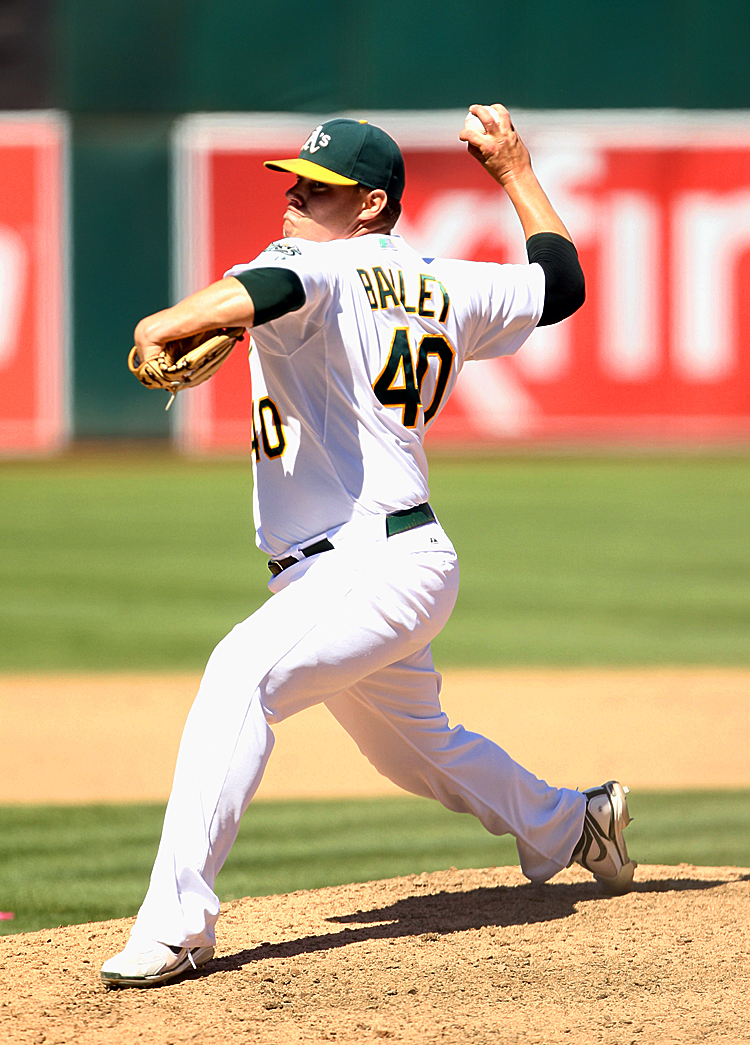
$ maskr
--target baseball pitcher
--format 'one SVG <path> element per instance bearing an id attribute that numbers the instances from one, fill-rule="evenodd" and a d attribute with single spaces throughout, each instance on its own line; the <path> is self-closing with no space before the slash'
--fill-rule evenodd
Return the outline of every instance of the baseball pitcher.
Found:
<path id="1" fill-rule="evenodd" d="M 248 263 L 235 265 L 222 279 L 137 324 L 133 369 L 145 368 L 146 383 L 173 391 L 203 377 L 197 344 L 251 332 L 252 454 L 257 544 L 269 559 L 271 599 L 221 641 L 210 658 L 184 730 L 163 832 L 148 891 L 126 948 L 103 965 L 102 978 L 109 985 L 151 986 L 205 964 L 212 957 L 220 905 L 213 886 L 272 752 L 274 723 L 322 701 L 378 770 L 405 790 L 477 817 L 490 833 L 514 835 L 523 873 L 540 883 L 577 860 L 612 894 L 629 890 L 634 872 L 622 835 L 629 821 L 625 788 L 615 780 L 583 792 L 550 786 L 516 763 L 494 741 L 449 723 L 440 706 L 441 678 L 433 664 L 430 643 L 446 623 L 456 600 L 459 573 L 456 552 L 430 504 L 424 438 L 466 364 L 516 352 L 537 325 L 559 322 L 572 314 L 584 301 L 584 279 L 570 235 L 535 177 L 527 151 L 503 105 L 473 105 L 459 138 L 513 203 L 526 241 L 529 264 L 513 265 L 424 258 L 393 232 L 406 179 L 401 151 L 387 133 L 364 121 L 333 119 L 314 129 L 296 158 L 267 161 L 266 167 L 292 175 L 281 238 Z M 182 365 L 181 344 L 194 354 Z"/>

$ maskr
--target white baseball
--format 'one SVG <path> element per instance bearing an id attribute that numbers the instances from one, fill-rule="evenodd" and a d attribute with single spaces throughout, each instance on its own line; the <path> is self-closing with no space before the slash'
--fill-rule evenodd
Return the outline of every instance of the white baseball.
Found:
<path id="1" fill-rule="evenodd" d="M 464 121 L 464 128 L 468 130 L 472 130 L 482 134 L 486 133 L 483 123 L 477 116 L 470 112 L 468 112 Z"/>

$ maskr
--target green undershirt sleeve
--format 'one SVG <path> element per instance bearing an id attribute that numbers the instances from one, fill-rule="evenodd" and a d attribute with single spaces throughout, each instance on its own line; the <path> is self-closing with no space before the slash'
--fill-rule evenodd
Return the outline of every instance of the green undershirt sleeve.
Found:
<path id="1" fill-rule="evenodd" d="M 266 267 L 250 269 L 235 275 L 247 290 L 253 301 L 255 313 L 253 326 L 258 326 L 302 307 L 306 299 L 302 282 L 296 273 L 282 268 Z"/>
<path id="2" fill-rule="evenodd" d="M 570 316 L 585 302 L 585 281 L 575 246 L 569 240 L 557 233 L 543 232 L 532 235 L 527 242 L 527 251 L 529 263 L 539 263 L 545 274 L 545 288 L 544 309 L 538 325 L 543 326 L 554 324 Z"/>

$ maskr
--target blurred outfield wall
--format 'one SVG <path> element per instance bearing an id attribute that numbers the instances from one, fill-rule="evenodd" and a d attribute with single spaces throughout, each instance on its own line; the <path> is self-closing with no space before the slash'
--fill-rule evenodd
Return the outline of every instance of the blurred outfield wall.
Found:
<path id="1" fill-rule="evenodd" d="M 52 107 L 69 117 L 70 293 L 72 432 L 81 437 L 166 436 L 169 422 L 159 397 L 141 391 L 121 362 L 138 318 L 170 302 L 171 138 L 176 119 L 188 112 L 292 112 L 316 115 L 355 110 L 463 110 L 471 100 L 501 100 L 514 110 L 665 109 L 750 110 L 750 8 L 736 0 L 702 0 L 679 6 L 668 0 L 642 0 L 603 7 L 588 0 L 534 0 L 522 5 L 382 0 L 376 11 L 332 0 L 313 6 L 296 1 L 262 5 L 236 0 L 12 0 L 13 15 L 0 28 L 0 105 L 18 109 Z"/>
<path id="2" fill-rule="evenodd" d="M 466 365 L 430 436 L 431 444 L 581 441 L 740 442 L 750 445 L 750 114 L 622 111 L 517 111 L 513 116 L 531 150 L 540 178 L 573 234 L 587 279 L 588 303 L 565 323 L 537 330 L 515 356 Z M 176 293 L 181 297 L 219 277 L 233 264 L 251 260 L 278 236 L 287 180 L 263 167 L 265 157 L 295 155 L 316 118 L 278 114 L 204 115 L 183 118 L 176 132 Z M 465 111 L 359 112 L 396 137 L 406 158 L 407 188 L 399 230 L 422 255 L 526 263 L 523 236 L 511 205 L 457 139 Z M 197 452 L 248 450 L 251 427 L 251 399 L 245 352 L 240 348 L 212 381 L 179 400 L 181 446 Z M 419 386 L 426 417 L 437 410 L 444 385 L 442 355 L 431 351 Z M 390 307 L 399 292 L 407 308 L 415 309 L 417 290 L 388 277 L 387 258 L 373 307 Z M 449 306 L 450 289 L 428 280 L 429 300 L 418 304 L 430 316 Z M 255 417 L 265 446 L 277 443 L 266 411 Z"/>

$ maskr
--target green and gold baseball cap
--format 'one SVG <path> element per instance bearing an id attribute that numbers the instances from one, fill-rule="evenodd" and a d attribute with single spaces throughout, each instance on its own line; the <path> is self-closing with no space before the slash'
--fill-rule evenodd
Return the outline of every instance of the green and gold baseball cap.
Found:
<path id="1" fill-rule="evenodd" d="M 271 170 L 283 171 L 327 184 L 350 185 L 360 184 L 366 187 L 383 189 L 393 199 L 400 200 L 405 184 L 405 174 L 403 157 L 397 143 L 381 129 L 365 121 L 340 118 L 325 122 L 314 129 L 302 147 L 297 158 L 265 161 L 264 165 Z"/>

